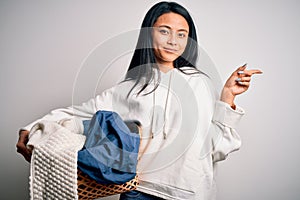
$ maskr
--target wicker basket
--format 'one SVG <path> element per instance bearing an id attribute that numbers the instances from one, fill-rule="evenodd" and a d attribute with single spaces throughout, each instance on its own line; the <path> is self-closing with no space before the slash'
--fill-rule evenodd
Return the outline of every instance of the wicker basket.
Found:
<path id="1" fill-rule="evenodd" d="M 78 190 L 77 188 L 78 194 L 78 199 L 81 200 L 85 199 L 89 199 L 89 200 L 112 195 L 118 194 L 132 190 L 136 189 L 138 185 L 138 180 L 137 176 L 133 179 L 123 184 L 118 185 L 116 184 L 100 184 L 96 182 L 97 181 L 91 179 L 85 174 L 79 170 L 78 171 Z"/>

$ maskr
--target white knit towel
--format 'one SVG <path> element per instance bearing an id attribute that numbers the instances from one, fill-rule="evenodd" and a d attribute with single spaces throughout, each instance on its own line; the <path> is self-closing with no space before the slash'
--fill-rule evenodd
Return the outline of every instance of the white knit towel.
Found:
<path id="1" fill-rule="evenodd" d="M 30 179 L 30 198 L 36 200 L 52 199 L 71 200 L 78 199 L 77 190 L 77 153 L 83 146 L 85 141 L 85 137 L 83 134 L 83 128 L 82 121 L 77 118 L 71 118 L 73 119 L 63 120 L 59 122 L 46 121 L 42 121 L 36 124 L 31 130 L 29 136 L 29 141 L 27 145 L 28 148 L 33 149 L 31 162 Z"/>

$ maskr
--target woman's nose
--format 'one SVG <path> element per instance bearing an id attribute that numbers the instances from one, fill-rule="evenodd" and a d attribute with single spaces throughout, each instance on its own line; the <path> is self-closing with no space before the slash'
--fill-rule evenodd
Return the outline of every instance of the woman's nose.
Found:
<path id="1" fill-rule="evenodd" d="M 176 33 L 171 33 L 169 36 L 167 43 L 171 45 L 176 45 L 177 43 Z"/>

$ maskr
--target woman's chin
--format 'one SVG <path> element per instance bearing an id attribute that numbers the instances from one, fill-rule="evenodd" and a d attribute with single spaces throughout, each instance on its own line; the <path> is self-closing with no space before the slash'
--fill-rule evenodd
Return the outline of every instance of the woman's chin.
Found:
<path id="1" fill-rule="evenodd" d="M 162 54 L 162 59 L 160 59 L 166 62 L 172 62 L 178 58 L 179 56 L 173 53 L 167 53 L 163 55 Z"/>

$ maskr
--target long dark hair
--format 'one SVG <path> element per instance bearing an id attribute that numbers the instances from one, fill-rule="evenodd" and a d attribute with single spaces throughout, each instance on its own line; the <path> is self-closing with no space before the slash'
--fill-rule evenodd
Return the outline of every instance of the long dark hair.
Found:
<path id="1" fill-rule="evenodd" d="M 189 26 L 189 30 L 188 41 L 185 49 L 182 55 L 173 61 L 174 67 L 186 74 L 188 74 L 181 68 L 187 66 L 195 69 L 193 73 L 201 73 L 195 66 L 197 60 L 198 54 L 197 34 L 194 23 L 190 15 L 186 9 L 180 5 L 174 2 L 161 2 L 154 5 L 146 14 L 142 24 L 136 48 L 135 50 L 128 69 L 125 80 L 135 80 L 135 83 L 128 95 L 128 96 L 137 85 L 141 83 L 141 88 L 137 94 L 140 94 L 149 84 L 154 77 L 154 69 L 159 70 L 156 64 L 156 60 L 153 49 L 153 40 L 151 31 L 153 26 L 159 17 L 164 14 L 172 12 L 180 15 L 185 18 Z M 153 90 L 145 94 L 148 94 L 152 92 L 156 89 L 159 84 L 160 80 L 160 74 L 158 80 Z"/>

